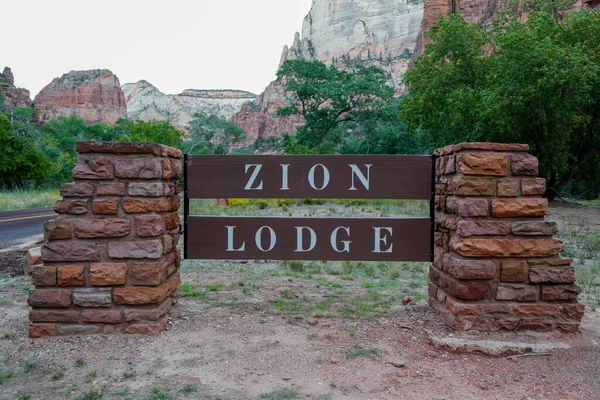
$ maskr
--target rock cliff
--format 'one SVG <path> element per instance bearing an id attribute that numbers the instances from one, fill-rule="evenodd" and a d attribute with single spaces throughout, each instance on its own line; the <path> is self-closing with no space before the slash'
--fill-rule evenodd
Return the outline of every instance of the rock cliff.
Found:
<path id="1" fill-rule="evenodd" d="M 124 95 L 120 85 L 118 77 L 108 70 L 72 71 L 54 80 L 48 85 L 35 97 L 34 104 L 38 112 L 39 121 L 43 123 L 55 119 L 59 116 L 68 116 L 75 115 L 84 119 L 86 123 L 91 124 L 102 122 L 113 124 L 120 118 L 127 118 L 127 108 Z"/>
<path id="2" fill-rule="evenodd" d="M 171 124 L 180 129 L 185 129 L 195 113 L 208 113 L 230 118 L 241 109 L 244 103 L 257 97 L 249 92 L 233 90 L 200 90 L 188 89 L 177 95 L 168 95 L 163 93 L 150 83 L 144 80 L 123 85 L 127 107 L 128 118 L 132 120 L 168 120 Z"/>
<path id="3" fill-rule="evenodd" d="M 398 86 L 400 80 L 407 68 L 413 54 L 423 15 L 423 0 L 313 0 L 311 9 L 304 20 L 302 33 L 296 33 L 292 47 L 285 46 L 282 53 L 280 64 L 289 59 L 315 60 L 345 68 L 356 62 L 366 65 L 375 65 L 388 71 L 391 85 Z M 288 103 L 282 86 L 276 82 L 272 82 L 259 97 L 250 104 L 246 104 L 239 113 L 233 117 L 233 121 L 243 127 L 250 143 L 259 138 L 278 137 L 284 132 L 294 133 L 297 126 L 303 123 L 299 118 L 280 119 L 275 116 L 275 111 Z"/>
<path id="4" fill-rule="evenodd" d="M 30 93 L 27 89 L 17 88 L 14 84 L 14 75 L 9 67 L 5 67 L 2 73 L 0 73 L 0 94 L 2 95 L 5 105 L 11 107 L 22 107 L 31 106 L 32 102 L 30 97 Z"/>

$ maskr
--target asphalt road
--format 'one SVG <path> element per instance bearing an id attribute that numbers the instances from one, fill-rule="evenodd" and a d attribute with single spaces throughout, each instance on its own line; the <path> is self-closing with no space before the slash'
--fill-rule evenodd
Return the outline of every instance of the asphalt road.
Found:
<path id="1" fill-rule="evenodd" d="M 43 234 L 43 226 L 44 222 L 56 218 L 57 214 L 55 214 L 52 207 L 44 208 L 4 212 L 0 212 L 0 250 L 39 240 Z"/>

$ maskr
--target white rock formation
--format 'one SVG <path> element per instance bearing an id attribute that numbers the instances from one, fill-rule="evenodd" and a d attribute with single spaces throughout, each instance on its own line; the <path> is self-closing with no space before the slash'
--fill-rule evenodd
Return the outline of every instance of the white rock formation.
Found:
<path id="1" fill-rule="evenodd" d="M 166 120 L 179 129 L 185 129 L 195 113 L 207 113 L 222 116 L 228 119 L 240 110 L 244 103 L 255 98 L 257 96 L 249 92 L 233 90 L 197 90 L 189 89 L 177 95 L 168 95 L 163 93 L 150 83 L 144 80 L 134 83 L 129 83 L 122 86 L 127 104 L 128 118 L 132 120 Z"/>

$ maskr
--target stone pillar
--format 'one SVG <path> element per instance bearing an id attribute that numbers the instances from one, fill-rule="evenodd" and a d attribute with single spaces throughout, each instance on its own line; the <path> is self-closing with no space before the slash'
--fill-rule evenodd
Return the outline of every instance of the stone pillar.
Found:
<path id="1" fill-rule="evenodd" d="M 552 236 L 557 233 L 557 224 L 543 220 L 548 211 L 548 200 L 541 197 L 545 191 L 545 180 L 538 177 L 538 159 L 528 154 L 529 146 L 520 144 L 464 143 L 437 150 L 435 245 L 434 262 L 430 270 L 429 304 L 441 312 L 446 323 L 454 329 L 487 331 L 508 330 L 559 330 L 567 332 L 577 331 L 584 312 L 584 306 L 576 301 L 581 289 L 575 282 L 575 272 L 570 259 L 561 258 L 559 254 L 564 248 L 563 244 Z"/>
<path id="2" fill-rule="evenodd" d="M 41 251 L 44 264 L 33 268 L 32 277 L 35 288 L 29 291 L 30 319 L 29 336 L 33 338 L 56 335 L 129 333 L 136 334 L 158 334 L 168 321 L 167 312 L 177 299 L 176 289 L 180 283 L 178 270 L 181 258 L 177 245 L 180 235 L 178 210 L 180 205 L 181 151 L 161 145 L 151 144 L 78 142 L 76 148 L 80 154 L 73 170 L 74 183 L 62 184 L 60 191 L 64 199 L 57 202 L 55 209 L 60 217 L 45 224 L 45 241 Z"/>

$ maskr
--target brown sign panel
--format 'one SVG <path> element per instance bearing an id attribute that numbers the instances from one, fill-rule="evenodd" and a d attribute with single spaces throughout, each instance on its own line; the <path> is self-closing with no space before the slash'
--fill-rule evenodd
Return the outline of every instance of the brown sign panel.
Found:
<path id="1" fill-rule="evenodd" d="M 327 156 L 311 155 L 286 156 L 276 155 L 238 156 L 211 155 L 187 155 L 186 160 L 186 174 L 187 198 L 312 198 L 383 199 L 430 199 L 432 188 L 432 156 L 362 155 L 331 155 Z"/>
<path id="2" fill-rule="evenodd" d="M 187 250 L 186 259 L 226 259 L 315 260 L 394 261 L 430 261 L 431 226 L 429 218 L 362 218 L 358 219 L 338 218 L 232 217 L 197 217 L 189 216 L 186 228 Z"/>

